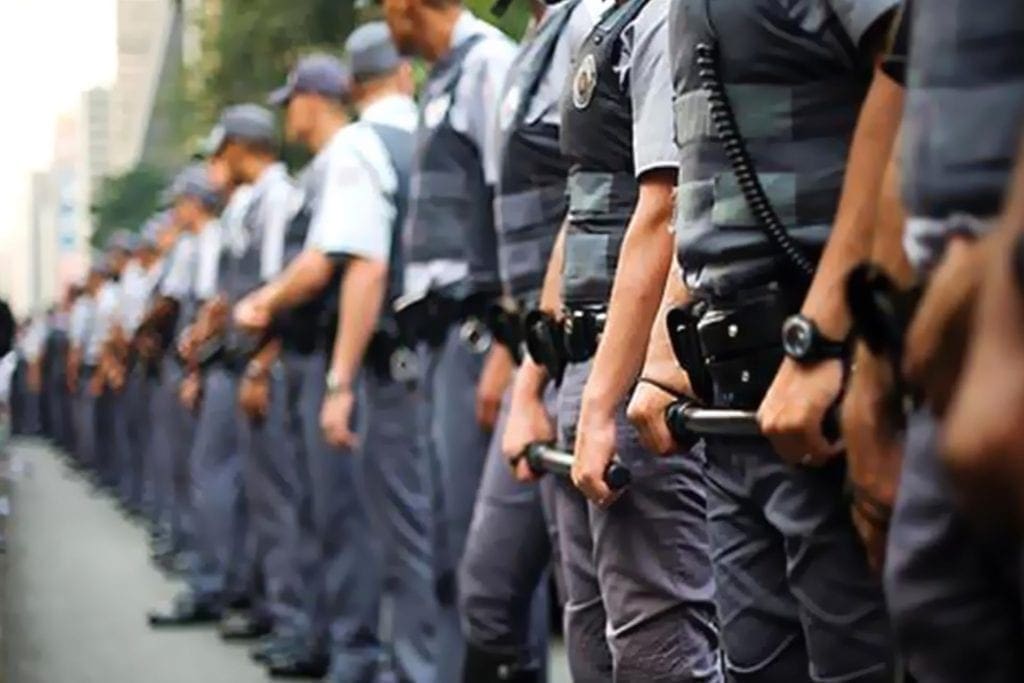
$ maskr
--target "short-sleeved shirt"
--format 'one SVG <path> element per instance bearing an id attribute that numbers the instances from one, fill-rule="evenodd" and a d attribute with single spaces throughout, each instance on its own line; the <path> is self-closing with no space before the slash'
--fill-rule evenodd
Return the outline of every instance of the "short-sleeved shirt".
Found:
<path id="1" fill-rule="evenodd" d="M 285 236 L 291 221 L 301 206 L 302 196 L 290 177 L 284 164 L 279 162 L 267 167 L 253 184 L 242 223 L 246 248 L 252 239 L 259 239 L 261 281 L 268 281 L 280 273 L 284 266 Z M 258 225 L 258 236 L 254 237 L 248 230 Z"/>
<path id="2" fill-rule="evenodd" d="M 415 103 L 410 97 L 391 95 L 371 103 L 361 114 L 361 120 L 340 130 L 314 160 L 310 172 L 316 174 L 319 195 L 313 205 L 310 229 L 307 235 L 307 246 L 331 255 L 345 254 L 380 261 L 388 262 L 392 243 L 392 234 L 398 210 L 394 200 L 399 181 L 388 152 L 372 124 L 387 126 L 412 133 L 416 130 L 418 114 Z"/>
<path id="3" fill-rule="evenodd" d="M 544 75 L 525 115 L 524 121 L 527 125 L 539 122 L 557 126 L 561 125 L 561 115 L 559 106 L 564 88 L 572 71 L 573 59 L 599 18 L 612 5 L 611 0 L 582 0 L 568 20 L 568 24 L 556 43 L 554 52 Z M 555 10 L 559 5 L 550 7 L 549 12 Z"/>
<path id="4" fill-rule="evenodd" d="M 909 219 L 904 243 L 911 263 L 925 271 L 937 262 L 952 231 L 986 231 L 988 220 L 1000 212 L 1017 154 L 1024 117 L 1024 4 L 1017 0 L 986 0 L 983 4 L 966 0 L 914 0 L 911 10 L 910 55 L 907 72 L 908 87 L 903 122 L 903 191 Z"/>
<path id="5" fill-rule="evenodd" d="M 121 301 L 122 301 L 120 284 L 108 279 L 97 292 L 94 324 L 85 346 L 85 358 L 88 363 L 93 364 L 99 361 L 103 345 L 109 338 L 115 326 L 120 325 L 122 318 Z"/>
<path id="6" fill-rule="evenodd" d="M 83 349 L 93 323 L 95 301 L 93 297 L 84 293 L 75 300 L 71 308 L 69 326 L 69 340 L 72 345 Z"/>
<path id="7" fill-rule="evenodd" d="M 43 352 L 48 330 L 47 324 L 45 318 L 41 316 L 38 316 L 33 319 L 25 332 L 19 342 L 19 349 L 24 359 L 31 363 L 39 360 Z"/>
<path id="8" fill-rule="evenodd" d="M 637 178 L 651 170 L 678 167 L 679 159 L 674 138 L 671 71 L 668 50 L 668 0 L 650 0 L 633 21 L 622 33 L 621 63 L 618 69 L 624 84 L 628 84 L 632 109 L 634 169 Z"/>
<path id="9" fill-rule="evenodd" d="M 871 29 L 897 6 L 898 0 L 717 0 L 672 0 L 670 33 L 680 165 L 676 226 L 678 255 L 688 286 L 693 290 L 730 295 L 741 289 L 795 276 L 796 268 L 772 241 L 751 208 L 735 175 L 711 115 L 711 100 L 697 64 L 697 48 L 701 43 L 716 49 L 716 75 L 735 115 L 736 123 L 767 196 L 780 219 L 810 262 L 815 262 L 828 239 L 838 204 L 853 132 L 873 74 L 873 60 L 864 41 Z"/>
<path id="10" fill-rule="evenodd" d="M 516 56 L 516 46 L 505 34 L 490 24 L 476 17 L 470 11 L 464 11 L 453 28 L 451 42 L 453 49 L 476 35 L 485 36 L 467 54 L 462 65 L 462 71 L 449 112 L 449 117 L 452 127 L 472 140 L 480 152 L 485 178 L 489 185 L 496 185 L 499 169 L 499 153 L 496 136 L 497 110 L 500 105 L 500 94 L 509 69 Z"/>
<path id="11" fill-rule="evenodd" d="M 122 298 L 122 324 L 127 334 L 133 334 L 138 328 L 144 316 L 150 292 L 147 282 L 147 275 L 145 270 L 135 258 L 128 262 L 120 278 Z"/>
<path id="12" fill-rule="evenodd" d="M 164 267 L 165 271 L 159 287 L 159 292 L 163 296 L 180 301 L 187 299 L 193 293 L 196 276 L 197 258 L 197 240 L 195 235 L 188 233 L 183 233 L 178 239 L 168 255 Z"/>
<path id="13" fill-rule="evenodd" d="M 252 195 L 252 185 L 245 184 L 236 187 L 231 194 L 219 219 L 222 230 L 223 245 L 232 253 L 237 254 L 244 250 L 246 241 L 243 231 L 243 223 Z"/>
<path id="14" fill-rule="evenodd" d="M 215 297 L 218 293 L 221 257 L 222 250 L 227 240 L 225 228 L 220 221 L 210 220 L 198 234 L 196 240 L 196 276 L 193 292 L 196 299 L 200 301 L 206 301 Z"/>

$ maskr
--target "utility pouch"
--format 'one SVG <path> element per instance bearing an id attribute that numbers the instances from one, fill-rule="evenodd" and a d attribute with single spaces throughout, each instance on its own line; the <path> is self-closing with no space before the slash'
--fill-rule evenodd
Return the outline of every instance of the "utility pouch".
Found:
<path id="1" fill-rule="evenodd" d="M 522 363 L 523 356 L 523 346 L 525 339 L 525 326 L 522 315 L 516 310 L 512 309 L 500 302 L 495 302 L 489 306 L 485 317 L 485 321 L 495 341 L 507 348 L 512 355 L 517 365 Z"/>
<path id="2" fill-rule="evenodd" d="M 525 343 L 530 357 L 537 363 L 545 367 L 549 376 L 557 386 L 561 384 L 567 360 L 564 350 L 565 344 L 563 327 L 559 323 L 550 313 L 538 310 L 532 310 L 526 315 L 524 320 L 525 332 Z"/>

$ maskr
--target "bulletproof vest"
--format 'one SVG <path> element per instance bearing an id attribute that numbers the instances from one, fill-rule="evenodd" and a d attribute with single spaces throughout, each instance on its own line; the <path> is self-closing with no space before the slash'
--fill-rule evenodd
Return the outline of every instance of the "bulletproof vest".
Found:
<path id="1" fill-rule="evenodd" d="M 509 72 L 508 85 L 500 112 L 500 169 L 496 200 L 496 215 L 499 269 L 504 292 L 528 308 L 539 299 L 548 260 L 567 208 L 566 182 L 569 166 L 559 147 L 559 126 L 541 121 L 528 123 L 525 118 L 549 68 L 560 38 L 580 0 L 571 0 L 549 13 L 532 38 L 521 49 Z"/>
<path id="2" fill-rule="evenodd" d="M 561 147 L 570 164 L 568 180 L 569 206 L 564 259 L 562 295 L 566 305 L 587 305 L 604 304 L 609 300 L 623 237 L 637 201 L 639 186 L 634 174 L 632 108 L 629 92 L 618 72 L 622 50 L 620 36 L 645 6 L 647 0 L 629 0 L 607 12 L 591 32 L 577 55 L 574 75 L 563 96 L 562 109 Z"/>
<path id="3" fill-rule="evenodd" d="M 242 219 L 242 227 L 245 237 L 245 249 L 240 253 L 232 253 L 229 246 L 225 227 L 219 259 L 219 268 L 220 280 L 218 289 L 231 301 L 235 302 L 256 289 L 262 284 L 262 244 L 264 227 L 260 219 L 261 211 L 267 193 L 252 196 Z"/>
<path id="4" fill-rule="evenodd" d="M 370 122 L 370 126 L 383 144 L 397 179 L 396 194 L 392 197 L 397 211 L 392 227 L 392 239 L 390 252 L 388 285 L 386 299 L 389 305 L 385 306 L 384 317 L 390 317 L 392 310 L 391 304 L 404 292 L 404 261 L 402 251 L 401 231 L 408 215 L 409 195 L 414 149 L 414 135 L 404 130 L 393 126 Z"/>
<path id="5" fill-rule="evenodd" d="M 967 0 L 915 0 L 911 22 L 912 57 L 908 71 L 908 87 L 903 128 L 903 188 L 908 210 L 914 216 L 942 219 L 959 212 L 985 218 L 998 214 L 1017 152 L 1024 113 L 1024 62 L 1021 58 L 1021 47 L 1024 43 L 1024 4 L 1016 0 L 992 0 L 981 4 Z"/>
<path id="6" fill-rule="evenodd" d="M 712 120 L 710 94 L 697 63 L 698 45 L 714 46 L 716 69 L 704 71 L 721 87 L 734 114 L 736 134 L 744 141 L 763 189 L 781 222 L 807 257 L 815 262 L 830 232 L 837 207 L 853 130 L 873 72 L 870 59 L 861 53 L 827 3 L 755 2 L 748 0 L 675 0 L 671 8 L 669 30 L 675 89 L 675 136 L 681 153 L 676 213 L 677 250 L 688 284 L 694 289 L 726 293 L 740 287 L 764 284 L 792 275 L 792 266 L 766 234 L 761 223 L 751 211 L 725 153 L 724 142 Z"/>
<path id="7" fill-rule="evenodd" d="M 456 96 L 465 58 L 484 37 L 478 34 L 465 40 L 434 65 L 422 92 L 408 216 L 403 230 L 404 254 L 407 263 L 428 263 L 439 259 L 468 264 L 468 281 L 460 284 L 453 296 L 464 297 L 472 294 L 498 291 L 499 286 L 492 192 L 486 181 L 481 154 L 473 140 L 453 127 L 450 114 Z"/>

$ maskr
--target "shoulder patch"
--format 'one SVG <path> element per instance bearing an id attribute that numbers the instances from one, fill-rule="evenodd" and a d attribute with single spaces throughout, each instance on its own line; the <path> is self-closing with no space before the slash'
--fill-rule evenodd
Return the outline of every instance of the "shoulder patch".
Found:
<path id="1" fill-rule="evenodd" d="M 578 109 L 584 109 L 588 107 L 592 99 L 597 83 L 597 70 L 596 59 L 593 54 L 587 54 L 581 62 L 573 78 L 572 93 L 574 106 Z"/>

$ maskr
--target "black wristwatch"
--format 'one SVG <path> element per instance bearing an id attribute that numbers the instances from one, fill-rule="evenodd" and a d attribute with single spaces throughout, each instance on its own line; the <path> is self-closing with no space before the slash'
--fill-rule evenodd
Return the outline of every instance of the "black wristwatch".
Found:
<path id="1" fill-rule="evenodd" d="M 800 314 L 788 317 L 782 326 L 782 340 L 784 351 L 788 357 L 801 364 L 811 364 L 826 360 L 846 358 L 848 346 L 846 341 L 834 341 L 823 336 L 814 321 Z"/>

